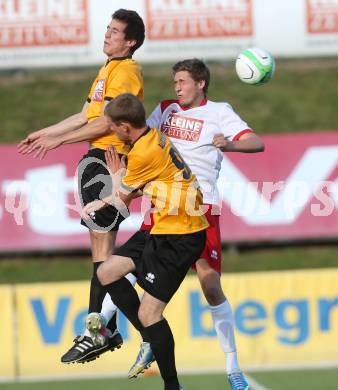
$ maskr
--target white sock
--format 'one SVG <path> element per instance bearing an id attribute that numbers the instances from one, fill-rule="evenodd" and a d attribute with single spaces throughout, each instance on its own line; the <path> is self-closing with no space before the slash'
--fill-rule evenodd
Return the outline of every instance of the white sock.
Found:
<path id="1" fill-rule="evenodd" d="M 111 299 L 110 295 L 107 293 L 104 298 L 103 302 L 102 303 L 101 314 L 105 321 L 105 324 L 109 324 L 108 323 L 113 316 L 117 309 L 116 305 L 115 305 Z"/>
<path id="2" fill-rule="evenodd" d="M 116 305 L 115 305 L 111 299 L 110 295 L 107 293 L 105 296 L 102 304 L 101 313 L 104 319 L 106 324 L 108 324 L 108 323 L 115 313 L 117 309 Z M 136 278 L 133 274 L 129 273 L 124 277 L 134 286 L 136 282 Z"/>
<path id="3" fill-rule="evenodd" d="M 226 370 L 228 374 L 235 371 L 239 371 L 240 369 L 237 358 L 236 346 L 235 342 L 234 329 L 234 319 L 231 307 L 228 301 L 226 299 L 222 304 L 215 306 L 210 306 L 211 313 L 215 329 L 222 349 L 226 355 Z"/>

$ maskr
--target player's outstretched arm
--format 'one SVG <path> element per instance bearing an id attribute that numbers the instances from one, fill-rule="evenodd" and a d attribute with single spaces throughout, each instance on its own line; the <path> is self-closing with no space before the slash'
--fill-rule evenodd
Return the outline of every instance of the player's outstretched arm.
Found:
<path id="1" fill-rule="evenodd" d="M 26 154 L 30 149 L 31 144 L 38 139 L 43 136 L 54 136 L 56 137 L 72 131 L 79 128 L 84 125 L 87 121 L 86 110 L 88 103 L 86 102 L 83 107 L 81 112 L 70 116 L 63 120 L 55 124 L 39 130 L 32 132 L 23 140 L 18 144 L 18 149 L 19 153 Z"/>
<path id="2" fill-rule="evenodd" d="M 97 138 L 111 133 L 109 120 L 105 116 L 101 116 L 86 124 L 80 128 L 72 132 L 64 134 L 60 138 L 62 144 L 68 144 L 81 142 L 86 141 L 90 141 Z"/>
<path id="3" fill-rule="evenodd" d="M 91 122 L 86 124 L 78 129 L 62 134 L 56 136 L 47 134 L 40 136 L 24 148 L 20 148 L 19 151 L 23 154 L 32 154 L 33 152 L 33 157 L 43 159 L 48 151 L 56 148 L 64 144 L 78 143 L 84 141 L 89 141 L 110 132 L 106 117 L 99 117 Z"/>
<path id="4" fill-rule="evenodd" d="M 263 152 L 265 147 L 263 141 L 255 133 L 251 132 L 250 133 L 246 133 L 242 135 L 239 139 L 235 141 L 231 141 L 224 137 L 224 134 L 216 134 L 213 139 L 213 144 L 218 148 L 224 152 L 235 152 L 250 153 Z"/>

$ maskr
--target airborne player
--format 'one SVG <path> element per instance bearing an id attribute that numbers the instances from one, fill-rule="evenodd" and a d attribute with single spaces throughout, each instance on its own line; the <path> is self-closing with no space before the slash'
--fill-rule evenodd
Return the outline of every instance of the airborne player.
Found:
<path id="1" fill-rule="evenodd" d="M 222 349 L 226 355 L 226 368 L 229 382 L 233 390 L 248 390 L 249 386 L 240 368 L 237 358 L 234 330 L 234 321 L 231 307 L 223 292 L 220 279 L 222 253 L 219 220 L 219 197 L 216 184 L 219 173 L 224 152 L 238 152 L 251 153 L 263 151 L 265 146 L 260 139 L 244 121 L 236 114 L 228 103 L 210 101 L 207 97 L 210 75 L 208 67 L 201 61 L 197 59 L 189 59 L 176 63 L 173 68 L 175 90 L 178 100 L 164 100 L 155 109 L 148 118 L 147 123 L 150 127 L 156 127 L 169 136 L 172 142 L 197 178 L 203 193 L 203 201 L 206 208 L 206 216 L 210 225 L 207 229 L 207 241 L 201 256 L 194 266 L 207 302 L 209 303 L 215 329 Z M 135 376 L 148 366 L 151 359 L 151 354 L 147 343 L 142 344 L 143 353 L 139 354 L 138 358 L 130 371 L 130 376 Z"/>

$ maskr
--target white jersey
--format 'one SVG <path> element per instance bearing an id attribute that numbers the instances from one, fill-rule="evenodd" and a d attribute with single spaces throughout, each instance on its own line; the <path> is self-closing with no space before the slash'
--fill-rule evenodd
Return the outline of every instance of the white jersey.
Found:
<path id="1" fill-rule="evenodd" d="M 214 135 L 218 134 L 222 134 L 231 141 L 239 139 L 242 134 L 252 131 L 244 121 L 236 114 L 228 103 L 222 102 L 214 102 L 207 100 L 203 100 L 200 106 L 195 108 L 187 109 L 179 105 L 177 100 L 164 100 L 156 107 L 147 120 L 148 126 L 157 128 L 169 137 L 197 178 L 202 190 L 204 203 L 209 204 L 219 204 L 219 198 L 217 188 L 217 181 L 223 156 L 223 152 L 212 144 Z"/>

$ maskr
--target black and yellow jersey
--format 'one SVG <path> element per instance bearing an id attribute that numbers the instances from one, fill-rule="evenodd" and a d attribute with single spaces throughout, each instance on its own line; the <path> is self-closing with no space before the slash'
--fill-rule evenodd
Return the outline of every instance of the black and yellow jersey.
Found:
<path id="1" fill-rule="evenodd" d="M 89 104 L 86 110 L 86 115 L 89 122 L 103 115 L 105 102 L 109 101 L 123 93 L 131 93 L 136 96 L 142 101 L 144 97 L 143 79 L 140 67 L 138 63 L 132 59 L 124 58 L 110 60 L 107 64 L 102 67 L 93 83 L 87 100 Z M 127 154 L 128 148 L 114 133 L 97 138 L 90 143 L 94 147 L 106 150 L 108 145 L 113 145 L 119 153 Z"/>
<path id="2" fill-rule="evenodd" d="M 133 144 L 128 154 L 128 161 L 127 172 L 122 181 L 122 189 L 129 191 L 135 191 L 141 189 L 143 193 L 151 198 L 153 218 L 153 226 L 150 234 L 187 234 L 197 232 L 205 229 L 209 226 L 202 209 L 203 199 L 196 179 L 178 152 L 167 137 L 156 129 L 148 129 Z"/>

